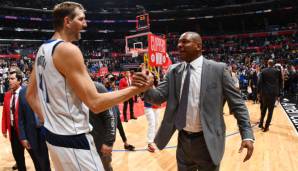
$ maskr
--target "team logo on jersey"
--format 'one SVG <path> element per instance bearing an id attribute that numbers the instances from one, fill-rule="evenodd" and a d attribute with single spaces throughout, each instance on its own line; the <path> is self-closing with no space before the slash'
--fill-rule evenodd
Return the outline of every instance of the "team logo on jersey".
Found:
<path id="1" fill-rule="evenodd" d="M 44 56 L 43 55 L 39 55 L 41 56 L 38 56 L 37 60 L 37 64 L 38 66 L 42 66 L 44 69 L 46 65 L 46 61 Z"/>

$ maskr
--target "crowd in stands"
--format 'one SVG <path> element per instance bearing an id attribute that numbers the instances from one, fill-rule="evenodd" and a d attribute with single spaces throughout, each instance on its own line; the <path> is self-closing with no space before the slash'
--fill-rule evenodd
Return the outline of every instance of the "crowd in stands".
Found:
<path id="1" fill-rule="evenodd" d="M 298 39 L 297 32 L 293 32 L 293 34 L 281 35 L 274 35 L 259 37 L 255 37 L 237 38 L 232 36 L 228 37 L 223 37 L 209 38 L 203 37 L 204 41 L 203 48 L 204 50 L 203 55 L 207 58 L 227 63 L 229 65 L 236 65 L 237 69 L 237 76 L 239 80 L 240 86 L 243 90 L 246 90 L 253 75 L 257 68 L 261 68 L 264 67 L 268 59 L 273 59 L 278 63 L 283 73 L 284 85 L 286 92 L 294 93 L 298 90 L 297 86 L 298 52 Z M 100 68 L 107 67 L 109 72 L 113 72 L 120 73 L 127 70 L 137 69 L 143 60 L 142 56 L 133 58 L 130 56 L 125 55 L 124 50 L 125 44 L 119 40 L 115 40 L 109 42 L 81 41 L 77 43 L 82 50 L 90 76 L 95 80 L 101 80 L 103 75 L 99 72 Z M 0 49 L 0 53 L 1 58 L 0 65 L 0 70 L 1 82 L 4 86 L 6 91 L 8 86 L 6 82 L 8 67 L 12 65 L 18 65 L 23 71 L 25 75 L 24 79 L 27 80 L 35 57 L 36 51 L 42 42 L 15 42 L 11 43 L 5 43 Z M 176 51 L 178 36 L 172 34 L 167 37 L 167 49 L 172 62 L 175 63 L 179 61 L 178 54 Z M 1 55 L 10 55 L 12 54 L 16 54 L 20 55 L 16 59 Z M 116 76 L 121 78 L 121 73 Z"/>

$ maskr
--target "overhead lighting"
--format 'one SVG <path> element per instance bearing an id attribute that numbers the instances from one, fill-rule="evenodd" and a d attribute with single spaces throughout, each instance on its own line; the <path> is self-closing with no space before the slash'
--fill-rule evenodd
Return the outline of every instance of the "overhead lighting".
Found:
<path id="1" fill-rule="evenodd" d="M 264 13 L 269 13 L 273 11 L 270 9 L 266 9 L 268 10 L 264 10 Z"/>
<path id="2" fill-rule="evenodd" d="M 48 29 L 41 29 L 42 32 L 54 32 L 54 30 Z"/>
<path id="3" fill-rule="evenodd" d="M 15 31 L 19 32 L 24 30 L 21 28 L 15 28 Z"/>
<path id="4" fill-rule="evenodd" d="M 190 17 L 186 19 L 190 20 L 195 20 L 197 18 L 195 17 Z"/>
<path id="5" fill-rule="evenodd" d="M 285 7 L 282 9 L 289 10 L 293 9 L 293 7 Z"/>
<path id="6" fill-rule="evenodd" d="M 206 16 L 203 18 L 209 19 L 210 18 L 214 18 L 214 16 Z"/>

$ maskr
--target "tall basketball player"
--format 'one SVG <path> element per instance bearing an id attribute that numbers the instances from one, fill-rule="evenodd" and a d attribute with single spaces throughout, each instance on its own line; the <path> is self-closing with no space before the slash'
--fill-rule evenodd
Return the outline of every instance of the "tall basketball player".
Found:
<path id="1" fill-rule="evenodd" d="M 89 133 L 91 129 L 89 122 L 88 108 L 95 113 L 99 113 L 106 110 L 119 103 L 127 100 L 133 96 L 144 91 L 150 87 L 152 83 L 145 74 L 139 73 L 135 75 L 132 86 L 120 91 L 108 93 L 99 94 L 96 89 L 85 67 L 83 57 L 79 48 L 70 42 L 80 40 L 80 31 L 87 26 L 85 18 L 84 9 L 82 5 L 74 2 L 64 2 L 55 6 L 53 12 L 53 17 L 55 33 L 51 39 L 41 45 L 38 52 L 35 64 L 30 80 L 27 93 L 27 99 L 30 105 L 40 118 L 44 118 L 44 125 L 46 129 L 46 138 L 47 144 L 55 169 L 59 171 L 66 170 L 86 170 L 90 171 L 97 170 L 103 170 L 102 164 L 95 148 L 93 138 Z"/>

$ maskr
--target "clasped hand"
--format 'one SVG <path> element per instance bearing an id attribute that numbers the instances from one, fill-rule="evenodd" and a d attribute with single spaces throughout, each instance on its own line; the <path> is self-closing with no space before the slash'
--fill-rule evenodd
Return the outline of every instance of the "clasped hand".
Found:
<path id="1" fill-rule="evenodd" d="M 154 80 L 154 78 L 152 74 L 147 70 L 143 70 L 142 72 L 136 72 L 133 76 L 132 82 L 132 86 L 135 86 L 141 89 L 143 90 L 141 91 L 146 91 L 148 89 L 152 87 Z"/>

